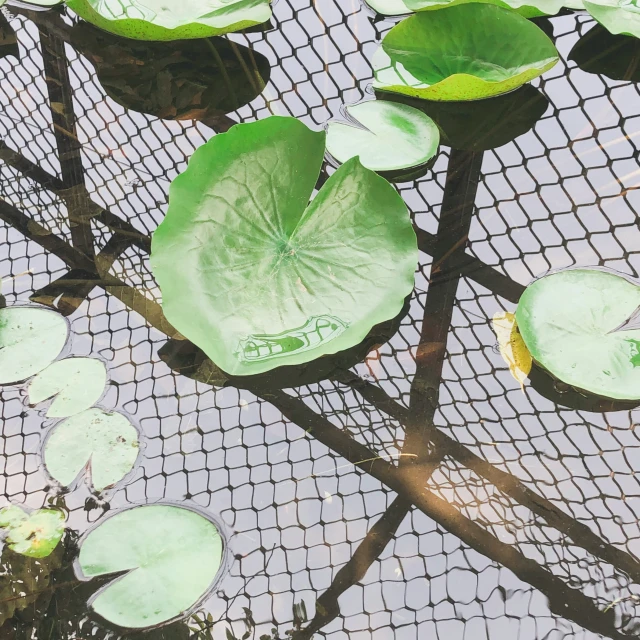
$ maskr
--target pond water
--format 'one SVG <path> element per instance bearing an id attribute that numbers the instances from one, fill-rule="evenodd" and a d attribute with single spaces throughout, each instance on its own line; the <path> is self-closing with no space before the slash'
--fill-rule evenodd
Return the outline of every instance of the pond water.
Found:
<path id="1" fill-rule="evenodd" d="M 640 568 L 640 439 L 636 431 L 637 409 L 575 392 L 535 368 L 522 389 L 500 354 L 492 324 L 494 313 L 514 310 L 525 285 L 550 271 L 573 266 L 602 266 L 638 278 L 640 268 L 640 209 L 638 47 L 613 46 L 591 34 L 577 63 L 568 55 L 595 23 L 584 11 L 539 21 L 559 49 L 561 62 L 526 89 L 470 108 L 441 105 L 432 113 L 459 150 L 443 144 L 433 165 L 419 177 L 396 183 L 417 228 L 420 256 L 414 292 L 399 317 L 374 331 L 365 344 L 336 361 L 328 359 L 246 380 L 224 377 L 166 321 L 149 263 L 150 236 L 165 215 L 169 185 L 198 146 L 235 123 L 291 114 L 317 131 L 349 105 L 373 96 L 371 56 L 394 20 L 378 20 L 359 0 L 278 0 L 270 25 L 227 37 L 236 47 L 219 43 L 217 55 L 229 64 L 224 95 L 211 91 L 218 111 L 194 114 L 193 88 L 206 58 L 199 49 L 178 49 L 184 62 L 163 76 L 160 62 L 146 77 L 134 54 L 81 29 L 65 14 L 4 6 L 0 32 L 0 274 L 6 306 L 37 303 L 56 309 L 71 323 L 65 354 L 102 359 L 110 380 L 98 406 L 126 414 L 142 436 L 140 454 L 127 479 L 98 497 L 81 481 L 65 491 L 50 479 L 42 463 L 42 445 L 54 420 L 28 404 L 24 385 L 0 387 L 0 505 L 62 508 L 68 528 L 54 554 L 38 561 L 3 549 L 0 570 L 0 639 L 136 638 L 138 632 L 111 626 L 86 605 L 106 579 L 77 580 L 78 540 L 107 515 L 134 505 L 164 503 L 187 506 L 217 523 L 225 539 L 226 560 L 214 586 L 188 616 L 140 637 L 174 639 L 324 638 L 341 639 L 547 640 L 640 637 Z M 244 80 L 247 65 L 268 81 L 263 91 Z M 133 107 L 178 120 L 162 119 L 120 106 L 124 98 Z"/>

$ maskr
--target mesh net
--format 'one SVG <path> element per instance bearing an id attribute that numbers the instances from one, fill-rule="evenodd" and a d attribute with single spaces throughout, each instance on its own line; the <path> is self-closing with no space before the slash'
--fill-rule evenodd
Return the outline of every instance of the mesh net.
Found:
<path id="1" fill-rule="evenodd" d="M 40 445 L 49 423 L 26 406 L 24 390 L 1 389 L 0 484 L 5 500 L 34 506 L 65 502 L 71 528 L 81 533 L 109 509 L 161 500 L 187 502 L 215 513 L 227 526 L 233 562 L 214 592 L 187 621 L 150 634 L 157 637 L 238 638 L 364 638 L 533 639 L 636 637 L 640 548 L 637 413 L 571 403 L 572 393 L 549 384 L 518 386 L 499 354 L 490 321 L 496 311 L 513 310 L 522 286 L 549 270 L 575 265 L 602 265 L 638 277 L 640 246 L 636 217 L 640 99 L 635 85 L 584 72 L 566 57 L 593 22 L 586 15 L 564 15 L 548 21 L 562 61 L 535 84 L 549 98 L 547 109 L 531 130 L 501 147 L 481 153 L 452 152 L 445 146 L 427 175 L 398 186 L 420 231 L 420 264 L 408 309 L 391 341 L 373 348 L 362 363 L 320 382 L 263 395 L 258 390 L 209 386 L 173 371 L 157 353 L 172 334 L 161 314 L 159 293 L 148 266 L 149 236 L 163 217 L 169 185 L 198 146 L 233 122 L 246 122 L 276 114 L 296 116 L 315 129 L 370 93 L 371 57 L 391 22 L 377 20 L 356 0 L 278 0 L 270 29 L 229 37 L 269 59 L 269 84 L 256 99 L 225 117 L 203 122 L 165 120 L 126 110 L 106 95 L 91 63 L 72 46 L 69 17 L 3 8 L 6 23 L 17 35 L 18 52 L 5 25 L 2 45 L 14 49 L 0 60 L 0 273 L 7 305 L 35 301 L 58 308 L 72 323 L 71 353 L 101 357 L 108 363 L 111 383 L 101 405 L 129 413 L 145 435 L 144 456 L 130 483 L 99 501 L 83 486 L 60 496 L 40 465 Z M 1 578 L 15 599 L 0 604 L 6 638 L 118 637 L 87 613 L 85 592 L 69 588 L 48 589 L 50 571 L 60 585 L 71 581 L 75 534 L 67 534 L 64 550 L 46 567 L 4 567 Z M 444 211 L 447 180 L 455 203 L 455 167 L 478 185 L 474 203 Z M 41 588 L 47 596 L 23 597 Z"/>

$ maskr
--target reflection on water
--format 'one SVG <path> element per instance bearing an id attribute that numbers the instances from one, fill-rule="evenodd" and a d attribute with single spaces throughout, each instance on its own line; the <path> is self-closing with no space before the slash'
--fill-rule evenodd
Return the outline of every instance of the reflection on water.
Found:
<path id="1" fill-rule="evenodd" d="M 64 493 L 49 485 L 38 456 L 42 435 L 50 425 L 40 410 L 27 408 L 22 387 L 1 388 L 0 478 L 4 503 L 60 507 L 68 514 L 64 539 L 49 557 L 36 561 L 3 548 L 0 563 L 0 638 L 145 638 L 368 638 L 581 639 L 638 637 L 640 555 L 637 409 L 571 390 L 535 366 L 522 391 L 500 355 L 490 321 L 497 311 L 513 311 L 526 284 L 548 271 L 574 265 L 607 266 L 637 277 L 640 266 L 638 147 L 640 99 L 635 83 L 634 43 L 609 36 L 584 15 L 564 15 L 549 20 L 563 61 L 540 81 L 500 99 L 430 111 L 446 138 L 440 155 L 427 173 L 396 183 L 414 218 L 421 252 L 415 290 L 403 313 L 352 351 L 241 381 L 225 375 L 166 322 L 148 265 L 149 237 L 164 215 L 168 183 L 215 130 L 276 113 L 296 115 L 317 128 L 363 96 L 372 80 L 370 56 L 393 21 L 374 21 L 361 5 L 331 0 L 321 3 L 276 3 L 272 31 L 232 36 L 249 71 L 251 54 L 267 86 L 256 91 L 232 45 L 215 45 L 224 65 L 180 45 L 171 50 L 165 76 L 155 65 L 166 59 L 100 33 L 80 43 L 79 28 L 55 12 L 33 14 L 12 8 L 0 24 L 0 274 L 7 305 L 34 301 L 57 309 L 73 323 L 73 355 L 102 357 L 112 379 L 101 404 L 133 416 L 148 444 L 129 485 L 108 495 L 95 495 L 84 485 Z M 87 602 L 113 575 L 79 583 L 74 566 L 80 536 L 109 512 L 157 500 L 193 504 L 226 522 L 234 562 L 210 598 L 182 620 L 141 636 L 110 627 L 87 609 Z M 327 327 L 308 326 L 289 343 L 256 339 L 252 356 L 325 338 Z"/>

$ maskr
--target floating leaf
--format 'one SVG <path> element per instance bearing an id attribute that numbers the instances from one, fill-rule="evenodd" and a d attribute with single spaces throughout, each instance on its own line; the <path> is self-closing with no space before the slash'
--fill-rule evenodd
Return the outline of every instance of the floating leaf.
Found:
<path id="1" fill-rule="evenodd" d="M 596 1 L 584 0 L 584 5 L 589 14 L 613 34 L 617 34 L 640 37 L 640 4 L 639 0 L 598 0 Z"/>
<path id="2" fill-rule="evenodd" d="M 373 326 L 398 314 L 412 288 L 417 259 L 417 242 L 405 204 L 390 184 L 353 159 L 341 166 L 307 207 L 323 162 L 325 134 L 313 132 L 295 118 L 271 117 L 254 123 L 238 125 L 196 150 L 186 171 L 171 184 L 168 213 L 153 237 L 151 262 L 163 296 L 163 306 L 167 319 L 226 372 L 233 375 L 248 375 L 267 371 L 281 365 L 298 364 L 357 345 Z"/>
<path id="3" fill-rule="evenodd" d="M 34 307 L 11 307 L 0 309 L 0 384 L 12 384 L 23 381 L 44 369 L 59 355 L 66 344 L 69 328 L 65 319 L 56 312 Z"/>
<path id="4" fill-rule="evenodd" d="M 130 472 L 134 465 L 139 452 L 139 435 L 135 428 L 125 416 L 119 413 L 107 413 L 95 407 L 65 420 L 54 427 L 45 443 L 44 450 L 44 462 L 49 474 L 63 486 L 70 486 L 81 471 L 89 465 L 92 484 L 95 490 L 99 492 L 115 484 Z"/>
<path id="5" fill-rule="evenodd" d="M 33 379 L 29 386 L 29 401 L 32 406 L 56 396 L 47 413 L 47 417 L 65 417 L 74 415 L 89 408 L 99 400 L 104 392 L 107 379 L 107 373 L 104 364 L 99 360 L 92 358 L 68 358 L 53 363 Z"/>
<path id="6" fill-rule="evenodd" d="M 34 558 L 43 558 L 49 556 L 58 545 L 64 533 L 65 516 L 61 511 L 53 509 L 42 509 L 29 514 L 15 504 L 0 510 L 0 528 L 5 530 L 5 541 L 11 550 L 22 555 Z"/>
<path id="7" fill-rule="evenodd" d="M 108 34 L 86 23 L 79 23 L 71 30 L 71 44 L 93 64 L 98 78 L 107 95 L 124 108 L 165 119 L 205 119 L 213 115 L 232 112 L 251 102 L 262 92 L 270 77 L 270 64 L 265 56 L 246 47 L 221 37 L 207 39 L 173 42 L 141 42 Z"/>
<path id="8" fill-rule="evenodd" d="M 422 112 L 409 106 L 385 101 L 370 101 L 346 107 L 347 114 L 352 119 L 353 124 L 329 122 L 327 134 L 327 150 L 338 162 L 343 163 L 354 157 L 358 157 L 363 166 L 374 171 L 393 171 L 420 166 L 429 162 L 437 152 L 439 141 L 439 131 L 434 122 Z"/>
<path id="9" fill-rule="evenodd" d="M 640 303 L 640 287 L 619 275 L 594 269 L 572 269 L 555 273 L 537 280 L 526 289 L 519 302 L 516 314 L 518 326 L 525 343 L 535 361 L 564 383 L 608 398 L 633 400 L 640 399 L 640 329 L 629 328 L 629 320 L 635 315 Z"/>
<path id="10" fill-rule="evenodd" d="M 532 363 L 532 358 L 518 330 L 515 314 L 507 312 L 497 312 L 493 318 L 493 328 L 497 338 L 501 356 L 508 365 L 510 373 L 518 382 L 523 390 L 524 388 L 524 382 L 531 371 Z"/>
<path id="11" fill-rule="evenodd" d="M 473 100 L 506 93 L 528 82 L 554 66 L 558 60 L 558 54 L 551 40 L 535 25 L 512 11 L 488 4 L 464 4 L 435 11 L 427 11 L 416 14 L 396 25 L 383 39 L 382 45 L 374 55 L 375 88 L 431 100 Z M 504 42 L 518 42 L 518 46 L 504 46 Z"/>
<path id="12" fill-rule="evenodd" d="M 366 4 L 380 15 L 391 16 L 397 16 L 411 13 L 411 10 L 408 8 L 403 0 L 365 0 Z"/>
<path id="13" fill-rule="evenodd" d="M 606 76 L 613 80 L 640 82 L 640 40 L 629 36 L 612 34 L 601 25 L 597 24 L 576 42 L 567 59 L 574 61 L 585 72 Z"/>
<path id="14" fill-rule="evenodd" d="M 82 542 L 79 557 L 79 567 L 86 578 L 126 571 L 126 575 L 116 579 L 101 590 L 90 604 L 97 613 L 110 622 L 126 628 L 142 628 L 158 625 L 180 616 L 205 596 L 213 584 L 223 559 L 223 542 L 217 527 L 209 520 L 192 510 L 170 505 L 151 505 L 126 510 L 104 520 Z"/>
<path id="15" fill-rule="evenodd" d="M 138 40 L 160 41 L 199 38 L 205 38 L 243 29 L 268 21 L 272 15 L 269 0 L 186 0 L 171 2 L 164 0 L 66 0 L 67 6 L 86 21 L 114 34 Z"/>
<path id="16" fill-rule="evenodd" d="M 63 4 L 63 0 L 19 0 L 20 3 L 26 5 L 27 7 L 31 6 L 38 7 L 43 7 L 47 9 Z"/>

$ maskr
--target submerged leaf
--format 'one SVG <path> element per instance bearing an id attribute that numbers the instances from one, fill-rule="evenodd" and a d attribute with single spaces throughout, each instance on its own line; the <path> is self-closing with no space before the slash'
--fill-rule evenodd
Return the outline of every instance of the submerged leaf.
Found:
<path id="1" fill-rule="evenodd" d="M 171 2 L 164 0 L 66 0 L 67 6 L 86 21 L 114 34 L 134 39 L 154 41 L 205 38 L 243 29 L 268 21 L 272 15 L 269 0 L 182 0 Z"/>
<path id="2" fill-rule="evenodd" d="M 89 408 L 98 401 L 104 392 L 107 379 L 107 373 L 104 364 L 99 360 L 92 358 L 69 358 L 53 363 L 33 379 L 28 388 L 30 405 L 35 405 L 56 396 L 47 413 L 47 417 L 66 417 L 74 415 Z"/>
<path id="3" fill-rule="evenodd" d="M 66 344 L 69 328 L 64 318 L 55 312 L 35 307 L 11 307 L 0 309 L 0 384 L 14 384 L 25 380 L 44 369 L 59 355 Z"/>
<path id="4" fill-rule="evenodd" d="M 564 383 L 605 397 L 623 400 L 640 400 L 640 330 L 628 322 L 635 317 L 640 306 L 640 287 L 620 275 L 595 269 L 569 269 L 546 276 L 529 285 L 520 299 L 516 314 L 519 329 L 526 345 L 535 361 Z"/>
<path id="5" fill-rule="evenodd" d="M 223 541 L 214 523 L 192 510 L 170 505 L 151 505 L 126 510 L 104 520 L 82 542 L 79 557 L 79 567 L 86 578 L 126 571 L 126 575 L 115 580 L 99 591 L 90 605 L 101 616 L 110 622 L 126 628 L 143 628 L 161 624 L 179 616 L 198 602 L 210 590 L 221 566 L 223 555 Z"/>
<path id="6" fill-rule="evenodd" d="M 125 416 L 119 413 L 106 413 L 100 409 L 94 408 L 78 414 L 56 425 L 45 442 L 44 451 L 44 463 L 49 474 L 63 486 L 70 486 L 78 475 L 90 463 L 91 482 L 95 490 L 99 492 L 117 483 L 132 470 L 139 452 L 139 435 L 135 428 Z"/>
<path id="7" fill-rule="evenodd" d="M 508 365 L 510 373 L 518 382 L 523 390 L 524 388 L 524 382 L 531 371 L 532 363 L 532 358 L 518 330 L 515 314 L 507 312 L 497 312 L 493 318 L 493 328 L 497 338 L 501 356 Z"/>
<path id="8" fill-rule="evenodd" d="M 354 157 L 358 157 L 363 166 L 374 171 L 393 171 L 420 166 L 429 162 L 437 152 L 440 135 L 437 126 L 429 117 L 420 111 L 409 106 L 385 101 L 370 101 L 346 107 L 347 114 L 353 120 L 353 124 L 331 121 L 328 126 L 327 137 L 327 150 L 338 162 L 343 163 Z"/>
<path id="9" fill-rule="evenodd" d="M 226 134 L 216 136 L 192 155 L 188 169 L 171 184 L 168 214 L 153 236 L 151 264 L 163 294 L 163 308 L 169 321 L 229 375 L 258 374 L 281 365 L 300 364 L 326 354 L 332 354 L 358 344 L 375 325 L 397 315 L 412 289 L 417 259 L 417 242 L 405 203 L 389 183 L 352 159 L 338 169 L 308 206 L 323 161 L 325 134 L 315 133 L 295 118 L 271 117 L 254 123 L 235 126 Z"/>
<path id="10" fill-rule="evenodd" d="M 11 550 L 22 555 L 34 558 L 43 558 L 49 556 L 57 546 L 64 533 L 65 516 L 61 511 L 54 509 L 42 509 L 29 514 L 19 507 L 13 505 L 0 510 L 0 528 L 5 530 L 7 544 Z"/>
<path id="11" fill-rule="evenodd" d="M 558 54 L 551 40 L 534 24 L 513 12 L 494 5 L 473 3 L 418 13 L 395 26 L 383 39 L 382 45 L 374 55 L 375 88 L 431 100 L 473 100 L 506 93 L 528 82 L 554 66 L 558 60 Z M 503 42 L 518 42 L 518 46 L 504 46 Z"/>

